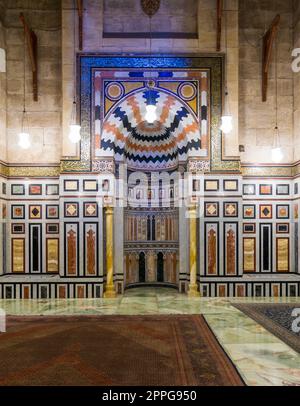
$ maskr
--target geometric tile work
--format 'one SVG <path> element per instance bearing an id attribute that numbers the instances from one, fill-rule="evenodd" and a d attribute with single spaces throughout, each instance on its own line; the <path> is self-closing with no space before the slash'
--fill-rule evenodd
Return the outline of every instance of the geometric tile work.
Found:
<path id="1" fill-rule="evenodd" d="M 206 202 L 205 205 L 205 216 L 208 217 L 218 217 L 219 215 L 219 204 L 218 202 L 214 203 L 210 203 Z"/>
<path id="2" fill-rule="evenodd" d="M 78 209 L 79 204 L 77 202 L 74 202 L 70 203 L 65 203 L 65 217 L 78 217 L 79 214 Z"/>
<path id="3" fill-rule="evenodd" d="M 84 216 L 87 217 L 97 217 L 98 215 L 98 204 L 96 203 L 84 203 Z"/>
<path id="4" fill-rule="evenodd" d="M 260 212 L 260 219 L 272 219 L 272 205 L 261 205 L 259 206 Z"/>
<path id="5" fill-rule="evenodd" d="M 289 205 L 277 205 L 276 208 L 276 218 L 279 219 L 288 219 L 289 217 Z"/>
<path id="6" fill-rule="evenodd" d="M 40 205 L 30 205 L 29 208 L 29 219 L 41 219 L 42 217 L 42 206 Z"/>
<path id="7" fill-rule="evenodd" d="M 243 205 L 243 218 L 246 219 L 255 219 L 256 215 L 255 205 Z"/>
<path id="8" fill-rule="evenodd" d="M 273 191 L 272 185 L 262 184 L 259 187 L 259 191 L 260 195 L 272 195 L 272 191 Z"/>
<path id="9" fill-rule="evenodd" d="M 46 218 L 49 219 L 58 219 L 59 217 L 59 206 L 57 205 L 47 205 L 46 208 Z"/>
<path id="10" fill-rule="evenodd" d="M 224 203 L 224 217 L 237 217 L 238 215 L 238 205 L 235 201 L 234 203 L 230 202 L 232 203 Z"/>
<path id="11" fill-rule="evenodd" d="M 105 270 L 105 221 L 104 196 L 112 192 L 110 199 L 114 199 L 113 190 L 115 186 L 110 173 L 85 175 L 72 175 L 72 179 L 62 177 L 61 181 L 48 180 L 44 182 L 38 179 L 28 183 L 20 181 L 8 185 L 8 202 L 0 207 L 1 214 L 8 217 L 6 231 L 8 271 L 24 276 L 22 282 L 0 277 L 0 297 L 102 297 L 105 281 L 101 275 Z M 200 289 L 204 296 L 269 296 L 294 295 L 300 292 L 297 280 L 290 279 L 297 268 L 298 240 L 290 234 L 295 232 L 299 202 L 286 192 L 295 190 L 292 184 L 267 179 L 259 181 L 247 179 L 243 186 L 240 176 L 237 182 L 232 175 L 214 174 L 203 180 L 202 175 L 197 175 L 198 183 L 192 186 L 197 202 L 203 203 L 204 213 L 199 210 L 202 219 L 197 220 L 198 232 Z M 188 291 L 189 267 L 185 266 L 183 272 L 176 276 L 176 265 L 173 272 L 173 259 L 164 259 L 164 281 L 172 280 Z M 127 275 L 122 274 L 122 232 L 115 232 L 119 255 L 114 257 L 119 269 L 116 284 L 120 292 L 124 291 Z M 138 282 L 139 258 L 125 255 L 125 261 L 132 261 L 134 270 L 129 281 Z M 141 251 L 147 243 L 147 220 L 135 231 L 141 240 Z M 155 230 L 155 236 L 159 236 L 162 250 L 170 243 L 165 234 L 174 232 L 166 222 L 164 235 Z M 146 256 L 145 265 L 153 268 L 153 281 L 156 282 L 157 262 L 151 264 Z M 144 193 L 143 200 L 149 198 L 149 191 L 140 187 L 140 193 Z M 57 274 L 55 283 L 47 279 L 47 274 Z M 43 272 L 43 282 L 39 283 L 36 278 Z M 30 281 L 24 271 L 32 272 Z M 163 190 L 165 197 L 169 196 L 168 190 Z M 188 261 L 188 242 L 185 240 Z M 152 194 L 160 195 L 153 189 Z M 188 234 L 188 221 L 185 225 Z M 264 281 L 264 275 L 270 279 Z M 133 245 L 134 239 L 128 241 Z M 276 280 L 277 275 L 283 279 Z M 119 215 L 115 209 L 114 215 Z M 120 231 L 123 226 L 120 221 Z M 248 277 L 243 279 L 243 273 Z"/>

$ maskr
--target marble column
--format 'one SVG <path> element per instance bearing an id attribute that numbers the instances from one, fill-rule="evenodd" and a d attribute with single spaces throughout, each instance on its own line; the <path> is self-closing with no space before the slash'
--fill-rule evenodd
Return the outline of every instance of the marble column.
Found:
<path id="1" fill-rule="evenodd" d="M 189 245 L 190 267 L 190 280 L 188 292 L 188 296 L 192 297 L 196 297 L 200 296 L 200 292 L 198 291 L 197 280 L 197 220 L 196 213 L 197 215 L 197 210 L 195 206 L 189 208 Z"/>
<path id="2" fill-rule="evenodd" d="M 113 230 L 113 207 L 107 207 L 106 210 L 106 274 L 107 272 L 106 278 L 106 282 L 104 296 L 106 298 L 112 298 L 116 297 L 116 293 L 114 285 L 113 277 L 114 269 L 114 259 Z"/>

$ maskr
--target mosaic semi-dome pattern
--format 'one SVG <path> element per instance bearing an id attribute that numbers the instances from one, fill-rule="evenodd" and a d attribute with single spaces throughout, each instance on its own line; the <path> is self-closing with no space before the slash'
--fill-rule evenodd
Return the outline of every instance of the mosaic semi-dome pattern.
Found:
<path id="1" fill-rule="evenodd" d="M 122 101 L 107 118 L 104 123 L 101 140 L 100 156 L 113 156 L 117 160 L 123 160 L 125 156 L 128 167 L 132 169 L 149 169 L 147 170 L 171 169 L 177 166 L 179 161 L 185 161 L 189 155 L 197 156 L 201 155 L 201 140 L 198 122 L 192 113 L 188 110 L 186 106 L 173 96 L 162 92 L 154 91 L 151 92 L 151 98 L 157 107 L 157 120 L 152 124 L 147 123 L 144 118 L 146 113 L 147 95 L 147 91 L 143 91 L 135 94 Z"/>

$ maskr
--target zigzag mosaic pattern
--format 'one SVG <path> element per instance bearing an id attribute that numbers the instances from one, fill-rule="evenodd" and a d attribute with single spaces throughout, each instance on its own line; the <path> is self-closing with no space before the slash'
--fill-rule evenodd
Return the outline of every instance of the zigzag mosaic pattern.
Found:
<path id="1" fill-rule="evenodd" d="M 146 112 L 147 96 L 147 91 L 144 90 L 133 95 L 123 101 L 108 117 L 104 123 L 101 142 L 101 147 L 99 153 L 102 157 L 114 155 L 115 159 L 120 160 L 125 156 L 128 167 L 134 169 L 145 169 L 149 170 L 162 169 L 171 169 L 177 166 L 178 161 L 186 160 L 188 155 L 197 156 L 206 156 L 206 151 L 201 149 L 201 139 L 199 127 L 199 123 L 184 104 L 171 95 L 158 91 L 152 91 L 152 97 L 157 106 L 157 121 L 152 125 L 147 123 L 144 118 Z"/>

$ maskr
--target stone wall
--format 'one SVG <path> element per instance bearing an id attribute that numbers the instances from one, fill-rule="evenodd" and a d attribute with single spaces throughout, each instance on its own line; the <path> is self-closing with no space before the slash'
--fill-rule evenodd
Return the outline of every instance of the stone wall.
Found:
<path id="1" fill-rule="evenodd" d="M 257 0 L 241 0 L 240 5 L 240 16 L 239 20 L 240 32 L 240 82 L 239 114 L 240 128 L 240 144 L 245 145 L 245 152 L 240 156 L 243 162 L 257 163 L 262 162 L 266 163 L 271 161 L 270 147 L 272 147 L 274 138 L 275 116 L 275 51 L 272 58 L 267 102 L 263 103 L 261 93 L 262 45 L 262 37 L 265 31 L 271 23 L 276 14 L 281 14 L 281 20 L 277 43 L 278 57 L 278 106 L 280 141 L 284 155 L 283 162 L 290 162 L 294 161 L 293 146 L 293 75 L 291 67 L 292 58 L 291 53 L 293 45 L 293 0 L 278 1 L 268 0 L 263 1 Z"/>
<path id="2" fill-rule="evenodd" d="M 74 92 L 74 50 L 73 46 L 74 14 L 74 0 L 45 0 L 37 2 L 33 0 L 6 0 L 5 30 L 0 28 L 0 42 L 6 37 L 7 57 L 7 79 L 0 75 L 2 97 L 0 107 L 2 135 L 5 127 L 5 107 L 7 103 L 7 155 L 5 151 L 5 137 L 0 137 L 0 159 L 10 162 L 59 162 L 60 157 L 75 157 L 78 153 L 78 146 L 72 145 L 67 137 Z M 228 25 L 227 74 L 230 111 L 234 118 L 234 130 L 225 138 L 224 147 L 225 156 L 238 156 L 238 144 L 245 145 L 245 151 L 241 156 L 243 162 L 270 162 L 270 147 L 273 143 L 275 120 L 275 74 L 274 53 L 271 68 L 267 103 L 261 101 L 261 57 L 262 35 L 276 14 L 280 13 L 282 17 L 278 39 L 278 95 L 280 139 L 284 154 L 284 163 L 300 159 L 300 140 L 297 134 L 300 128 L 300 102 L 299 89 L 300 75 L 293 74 L 291 68 L 291 50 L 300 44 L 299 2 L 292 0 L 271 1 L 245 0 L 225 0 L 224 7 Z M 103 38 L 103 30 L 115 31 L 121 29 L 120 24 L 122 19 L 122 30 L 131 31 L 125 24 L 124 15 L 119 15 L 117 7 L 114 19 L 112 10 L 115 0 L 85 0 L 84 15 L 84 52 L 131 53 L 146 53 L 150 51 L 150 40 L 146 38 Z M 216 52 L 216 0 L 198 0 L 197 26 L 198 39 L 153 39 L 151 43 L 152 52 L 171 53 L 187 53 Z M 30 64 L 26 56 L 26 93 L 29 127 L 32 138 L 32 148 L 25 152 L 17 146 L 17 135 L 21 128 L 23 83 L 23 32 L 18 17 L 21 10 L 37 34 L 39 39 L 39 103 L 33 103 Z M 179 0 L 170 1 L 164 0 L 160 13 L 153 20 L 157 26 L 161 26 L 167 13 L 184 30 L 184 22 L 177 11 L 186 6 L 186 18 L 194 16 L 194 9 L 190 3 Z M 127 0 L 128 5 L 132 4 L 137 16 L 140 12 L 139 0 Z M 225 52 L 225 28 L 223 23 L 222 52 Z M 0 0 L 0 14 L 5 1 Z M 3 89 L 7 84 L 7 101 Z M 129 25 L 131 15 L 125 13 Z M 140 31 L 135 24 L 133 29 Z M 293 17 L 293 5 L 296 10 Z M 165 31 L 174 29 L 170 26 Z"/>
<path id="3" fill-rule="evenodd" d="M 197 35 L 197 1 L 193 0 L 161 0 L 158 12 L 151 18 L 151 23 L 149 17 L 143 12 L 140 1 L 130 0 L 125 0 L 121 1 L 115 0 L 104 0 L 104 33 L 117 33 L 121 34 L 126 33 L 149 33 L 150 28 L 157 33 L 165 32 L 172 33 L 192 33 Z"/>
<path id="4" fill-rule="evenodd" d="M 0 68 L 0 160 L 6 161 L 6 103 L 6 72 L 3 72 Z M 4 23 L 5 17 L 5 12 L 4 1 L 2 0 L 0 3 L 0 49 L 6 51 L 6 43 Z"/>
<path id="5" fill-rule="evenodd" d="M 0 19 L 3 20 L 4 20 L 5 16 L 5 0 L 1 0 L 0 3 Z"/>
<path id="6" fill-rule="evenodd" d="M 61 155 L 61 27 L 60 0 L 44 0 L 40 1 L 28 0 L 7 0 L 5 21 L 6 33 L 7 56 L 7 158 L 9 163 L 59 163 Z M 24 32 L 19 17 L 20 12 L 23 12 L 28 24 L 36 33 L 38 40 L 38 74 L 39 98 L 38 102 L 33 102 L 31 65 L 28 56 L 27 47 L 25 60 L 26 74 L 26 100 L 27 118 L 25 122 L 31 136 L 31 149 L 23 151 L 18 145 L 18 135 L 22 126 L 24 71 Z"/>
<path id="7" fill-rule="evenodd" d="M 300 72 L 296 73 L 293 73 L 294 95 L 294 160 L 296 161 L 300 160 Z M 298 0 L 294 0 L 294 48 L 300 48 L 300 3 Z"/>
<path id="8" fill-rule="evenodd" d="M 84 19 L 84 33 L 83 48 L 84 52 L 127 53 L 146 53 L 150 51 L 164 53 L 197 53 L 216 52 L 216 0 L 198 0 L 197 24 L 198 28 L 198 39 L 177 39 L 173 38 L 161 39 L 152 39 L 151 44 L 148 38 L 103 38 L 104 13 L 112 12 L 112 7 L 105 9 L 103 0 L 85 0 Z M 73 39 L 74 23 L 73 0 L 62 0 L 62 21 L 63 33 L 62 46 L 63 82 L 63 157 L 74 157 L 78 155 L 78 148 L 68 140 L 68 128 L 73 99 L 74 87 Z M 238 156 L 238 150 L 238 68 L 238 0 L 225 0 L 224 4 L 225 14 L 228 20 L 228 69 L 227 73 L 231 113 L 234 117 L 234 131 L 225 139 L 225 156 Z M 180 17 L 178 11 L 187 5 L 188 9 L 186 13 L 194 14 L 192 3 L 179 0 L 162 1 L 161 17 L 154 18 L 156 25 L 163 26 L 166 13 L 175 19 Z M 113 30 L 113 20 L 118 28 L 123 16 L 119 16 L 116 9 L 115 21 L 111 17 L 109 30 Z M 225 30 L 223 25 L 222 53 L 225 51 Z M 136 13 L 140 12 L 139 0 L 134 0 Z M 105 3 L 120 3 L 113 0 L 109 0 Z M 127 13 L 128 23 L 131 16 Z M 126 3 L 134 4 L 130 0 Z M 77 17 L 75 21 L 77 26 Z M 76 50 L 78 45 L 76 42 Z"/>

